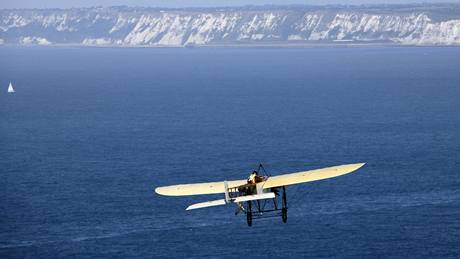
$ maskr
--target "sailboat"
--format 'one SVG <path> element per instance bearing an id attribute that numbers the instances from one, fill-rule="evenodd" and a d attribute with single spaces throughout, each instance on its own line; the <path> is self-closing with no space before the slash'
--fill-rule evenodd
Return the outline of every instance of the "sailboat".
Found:
<path id="1" fill-rule="evenodd" d="M 10 81 L 8 89 L 8 93 L 14 93 L 15 91 Z"/>

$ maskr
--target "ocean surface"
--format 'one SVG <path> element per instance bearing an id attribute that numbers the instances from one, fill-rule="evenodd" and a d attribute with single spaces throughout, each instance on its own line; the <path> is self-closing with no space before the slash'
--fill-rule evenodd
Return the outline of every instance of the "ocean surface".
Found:
<path id="1" fill-rule="evenodd" d="M 0 47 L 0 257 L 54 258 L 59 257 L 125 258 L 176 257 L 244 257 L 443 258 L 459 258 L 460 252 L 460 48 L 400 47 L 374 48 L 308 48 L 302 49 L 262 48 L 213 48 L 191 49 Z M 247 227 L 244 215 L 234 216 L 235 208 L 228 206 L 192 211 L 184 211 L 190 204 L 219 198 L 223 195 L 184 197 L 163 197 L 153 193 L 155 187 L 171 184 L 243 179 L 261 162 L 271 175 L 366 161 L 365 166 L 355 173 L 336 178 L 288 187 L 288 221 L 285 225 L 280 218 L 255 220 L 252 227 Z M 6 94 L 9 81 L 15 86 L 16 94 Z"/>

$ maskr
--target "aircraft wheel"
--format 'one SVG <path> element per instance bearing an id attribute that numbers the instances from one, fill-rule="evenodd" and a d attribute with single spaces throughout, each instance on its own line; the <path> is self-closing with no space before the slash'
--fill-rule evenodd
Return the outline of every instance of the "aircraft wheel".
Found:
<path id="1" fill-rule="evenodd" d="M 286 223 L 287 221 L 287 208 L 282 208 L 282 219 L 283 223 Z"/>
<path id="2" fill-rule="evenodd" d="M 252 225 L 252 213 L 250 212 L 248 212 L 246 213 L 247 217 L 247 223 L 250 228 Z"/>
<path id="3" fill-rule="evenodd" d="M 282 202 L 282 206 L 283 208 L 287 208 L 287 200 L 286 189 L 283 185 L 283 191 Z"/>
<path id="4" fill-rule="evenodd" d="M 251 209 L 252 205 L 250 200 L 248 203 L 247 201 L 247 210 L 246 214 L 247 218 L 247 223 L 250 228 L 252 225 L 252 207 Z"/>

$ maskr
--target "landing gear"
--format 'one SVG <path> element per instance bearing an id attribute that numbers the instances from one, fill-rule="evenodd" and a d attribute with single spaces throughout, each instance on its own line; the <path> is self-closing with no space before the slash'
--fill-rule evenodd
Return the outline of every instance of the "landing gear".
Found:
<path id="1" fill-rule="evenodd" d="M 247 221 L 248 226 L 251 227 L 252 225 L 252 214 L 251 201 L 247 202 L 247 209 L 246 213 Z"/>
<path id="2" fill-rule="evenodd" d="M 287 221 L 287 199 L 285 187 L 283 185 L 282 189 L 283 188 L 282 207 L 282 211 L 281 209 L 282 213 L 281 214 L 283 223 L 286 223 Z"/>
<path id="3" fill-rule="evenodd" d="M 283 223 L 286 223 L 287 221 L 287 210 L 286 208 L 282 208 L 282 219 Z"/>

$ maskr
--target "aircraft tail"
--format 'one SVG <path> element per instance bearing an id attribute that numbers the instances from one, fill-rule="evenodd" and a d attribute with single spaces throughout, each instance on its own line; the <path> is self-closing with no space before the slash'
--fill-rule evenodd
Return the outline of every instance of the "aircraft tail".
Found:
<path id="1" fill-rule="evenodd" d="M 187 207 L 186 210 L 191 210 L 196 209 L 209 207 L 216 206 L 225 205 L 227 204 L 225 200 L 226 199 L 218 199 L 220 200 L 216 200 L 199 203 L 193 204 Z"/>
<path id="2" fill-rule="evenodd" d="M 190 210 L 209 207 L 224 205 L 228 204 L 229 203 L 236 203 L 250 201 L 255 200 L 270 199 L 275 198 L 275 194 L 272 192 L 268 192 L 270 193 L 265 193 L 253 195 L 240 196 L 229 200 L 223 199 L 216 200 L 193 204 L 187 207 L 186 210 Z"/>

